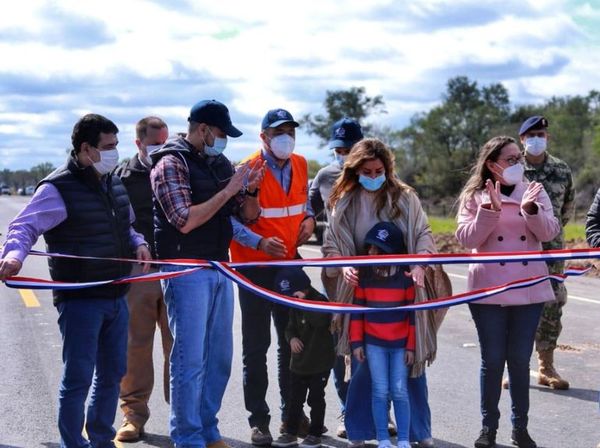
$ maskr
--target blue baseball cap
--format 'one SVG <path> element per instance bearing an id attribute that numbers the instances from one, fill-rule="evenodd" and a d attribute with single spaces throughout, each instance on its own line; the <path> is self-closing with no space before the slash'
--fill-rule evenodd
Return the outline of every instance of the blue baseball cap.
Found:
<path id="1" fill-rule="evenodd" d="M 292 123 L 294 127 L 298 127 L 299 123 L 294 120 L 290 112 L 284 109 L 279 108 L 275 109 L 269 110 L 263 119 L 261 129 L 271 128 L 275 128 L 285 123 Z"/>
<path id="2" fill-rule="evenodd" d="M 306 273 L 299 267 L 282 268 L 277 274 L 275 278 L 275 290 L 281 294 L 286 295 L 291 295 L 295 292 L 308 290 L 311 285 L 310 279 Z"/>
<path id="3" fill-rule="evenodd" d="M 366 234 L 364 242 L 365 246 L 374 245 L 387 254 L 400 254 L 407 253 L 406 245 L 405 245 L 402 231 L 393 222 L 379 222 L 372 227 Z"/>
<path id="4" fill-rule="evenodd" d="M 191 108 L 188 122 L 204 123 L 218 128 L 230 137 L 238 137 L 243 134 L 240 130 L 233 126 L 229 113 L 228 108 L 222 103 L 213 99 L 214 100 L 203 100 L 198 102 Z"/>
<path id="5" fill-rule="evenodd" d="M 526 133 L 530 130 L 537 130 L 546 129 L 548 126 L 548 122 L 546 118 L 542 116 L 533 116 L 526 119 L 522 124 L 519 131 L 519 137 Z"/>
<path id="6" fill-rule="evenodd" d="M 351 148 L 356 143 L 364 138 L 360 124 L 354 119 L 345 117 L 334 123 L 331 129 L 331 137 L 328 144 L 329 149 L 333 149 L 342 147 L 347 148 Z"/>

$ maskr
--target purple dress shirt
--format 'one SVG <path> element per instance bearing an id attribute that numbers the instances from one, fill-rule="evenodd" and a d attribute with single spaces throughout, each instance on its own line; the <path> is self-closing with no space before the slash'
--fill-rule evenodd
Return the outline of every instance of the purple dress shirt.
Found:
<path id="1" fill-rule="evenodd" d="M 30 250 L 36 242 L 39 236 L 63 222 L 67 217 L 66 206 L 60 194 L 54 185 L 44 182 L 35 192 L 30 201 L 9 224 L 7 239 L 3 247 L 1 258 L 12 258 L 23 262 Z M 145 243 L 144 237 L 130 226 L 129 232 L 131 247 L 135 249 Z M 135 222 L 135 215 L 130 205 L 130 222 Z"/>

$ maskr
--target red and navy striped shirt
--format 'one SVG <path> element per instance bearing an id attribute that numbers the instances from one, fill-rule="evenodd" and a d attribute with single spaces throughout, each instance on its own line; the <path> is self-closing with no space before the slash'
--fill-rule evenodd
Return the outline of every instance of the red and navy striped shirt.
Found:
<path id="1" fill-rule="evenodd" d="M 350 324 L 350 340 L 352 349 L 368 344 L 394 348 L 402 348 L 415 351 L 415 321 L 414 312 L 396 311 L 371 313 L 352 314 Z M 366 275 L 362 271 L 359 277 L 359 285 L 355 290 L 354 304 L 372 307 L 392 307 L 413 304 L 415 297 L 415 291 L 412 279 L 405 275 L 405 269 L 399 269 L 396 273 L 388 277 L 384 277 L 373 275 Z"/>

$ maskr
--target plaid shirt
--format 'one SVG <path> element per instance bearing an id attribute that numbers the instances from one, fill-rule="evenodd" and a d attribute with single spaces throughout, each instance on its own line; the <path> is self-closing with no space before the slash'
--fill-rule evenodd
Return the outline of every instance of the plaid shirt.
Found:
<path id="1" fill-rule="evenodd" d="M 191 196 L 191 192 L 189 176 L 189 171 L 186 165 L 180 158 L 175 155 L 170 154 L 162 157 L 151 171 L 151 182 L 153 192 L 165 214 L 170 224 L 178 230 L 185 226 L 189 215 L 189 208 L 193 205 Z M 235 200 L 234 215 L 244 223 L 240 212 L 245 196 L 241 193 L 231 198 Z"/>

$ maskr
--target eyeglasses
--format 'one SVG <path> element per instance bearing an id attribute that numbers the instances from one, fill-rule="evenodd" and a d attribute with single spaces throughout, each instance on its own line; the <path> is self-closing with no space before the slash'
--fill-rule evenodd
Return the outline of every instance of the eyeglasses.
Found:
<path id="1" fill-rule="evenodd" d="M 513 166 L 517 164 L 518 163 L 522 163 L 523 161 L 523 155 L 521 154 L 518 155 L 520 156 L 514 156 L 503 159 L 497 159 L 500 160 L 505 161 L 511 166 Z"/>

